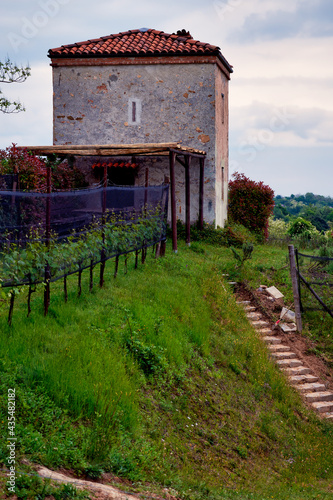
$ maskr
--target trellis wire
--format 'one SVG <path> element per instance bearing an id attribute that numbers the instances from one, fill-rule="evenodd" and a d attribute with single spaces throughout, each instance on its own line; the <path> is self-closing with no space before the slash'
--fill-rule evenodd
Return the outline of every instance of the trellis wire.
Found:
<path id="1" fill-rule="evenodd" d="M 81 279 L 83 271 L 89 267 L 89 290 L 93 288 L 93 268 L 100 263 L 100 286 L 103 286 L 105 261 L 116 257 L 115 277 L 117 273 L 120 255 L 127 255 L 134 250 L 136 255 L 135 266 L 137 268 L 138 254 L 141 250 L 143 264 L 146 257 L 146 248 L 166 240 L 166 224 L 168 197 L 168 185 L 141 188 L 135 187 L 99 187 L 89 190 L 60 193 L 28 193 L 0 191 L 0 226 L 3 230 L 0 239 L 0 244 L 3 251 L 7 247 L 23 249 L 32 242 L 46 244 L 47 251 L 52 252 L 52 245 L 70 241 L 74 243 L 85 237 L 98 233 L 102 242 L 99 259 L 93 256 L 84 264 L 86 257 L 80 258 L 75 269 L 66 269 L 67 262 L 56 271 L 65 271 L 52 276 L 50 261 L 46 259 L 44 279 L 38 278 L 33 279 L 30 272 L 21 279 L 14 279 L 2 283 L 2 287 L 12 287 L 8 322 L 11 323 L 15 297 L 15 287 L 29 285 L 28 300 L 28 316 L 31 310 L 30 304 L 31 296 L 37 284 L 44 283 L 44 314 L 47 314 L 50 301 L 50 283 L 64 279 L 64 295 L 67 302 L 67 277 L 78 272 L 78 294 L 82 292 Z M 127 241 L 125 250 L 120 242 L 112 252 L 108 247 L 107 234 L 120 227 L 131 236 L 131 230 L 142 227 L 148 220 L 155 224 L 155 230 L 149 238 L 139 239 L 134 237 L 132 241 Z M 39 231 L 38 237 L 29 239 L 28 234 L 32 231 Z M 92 225 L 87 229 L 87 222 L 90 218 Z M 72 233 L 72 225 L 76 227 L 76 232 Z M 127 270 L 127 257 L 124 264 Z M 80 213 L 79 220 L 76 215 L 78 211 Z"/>

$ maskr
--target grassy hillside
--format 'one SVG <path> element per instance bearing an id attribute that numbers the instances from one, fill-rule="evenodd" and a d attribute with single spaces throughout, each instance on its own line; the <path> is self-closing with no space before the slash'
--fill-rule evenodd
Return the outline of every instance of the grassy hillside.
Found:
<path id="1" fill-rule="evenodd" d="M 181 244 L 177 256 L 168 248 L 165 258 L 156 260 L 151 256 L 134 271 L 134 260 L 129 260 L 127 275 L 121 265 L 117 279 L 113 278 L 113 262 L 108 262 L 104 288 L 89 293 L 87 275 L 83 294 L 78 299 L 75 276 L 69 282 L 68 302 L 64 304 L 61 283 L 52 285 L 50 314 L 43 317 L 42 289 L 33 294 L 31 315 L 26 318 L 26 296 L 19 296 L 10 328 L 6 322 L 7 311 L 3 310 L 0 317 L 1 462 L 7 464 L 7 388 L 16 389 L 17 469 L 29 473 L 29 466 L 22 464 L 22 458 L 53 468 L 63 467 L 96 478 L 104 471 L 130 480 L 133 490 L 166 492 L 182 499 L 294 499 L 333 498 L 332 469 L 333 424 L 319 420 L 308 411 L 269 358 L 261 341 L 246 319 L 223 275 L 228 272 L 232 280 L 241 278 L 230 249 L 195 242 L 190 249 Z M 287 296 L 291 294 L 284 250 L 257 246 L 254 260 L 246 263 L 245 277 L 254 285 L 278 279 Z M 18 498 L 35 498 L 29 476 L 23 475 L 18 481 Z M 31 493 L 19 496 L 24 489 Z"/>

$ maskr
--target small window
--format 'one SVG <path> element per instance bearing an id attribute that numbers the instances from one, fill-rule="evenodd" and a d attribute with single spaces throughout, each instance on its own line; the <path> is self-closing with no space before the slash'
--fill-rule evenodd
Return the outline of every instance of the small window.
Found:
<path id="1" fill-rule="evenodd" d="M 128 121 L 129 125 L 139 125 L 141 122 L 141 100 L 136 98 L 130 98 L 128 102 Z"/>
<path id="2" fill-rule="evenodd" d="M 224 117 L 225 113 L 225 97 L 224 93 L 221 93 L 222 101 L 222 106 L 221 110 L 222 122 L 224 125 L 225 115 Z"/>

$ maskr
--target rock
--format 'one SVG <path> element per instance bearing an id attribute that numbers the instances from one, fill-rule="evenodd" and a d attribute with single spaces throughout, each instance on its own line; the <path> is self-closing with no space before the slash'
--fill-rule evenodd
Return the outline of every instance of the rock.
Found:
<path id="1" fill-rule="evenodd" d="M 46 468 L 47 467 L 42 466 L 38 466 L 37 471 L 38 475 L 41 477 L 50 479 L 51 482 L 60 483 L 71 483 L 76 487 L 82 489 L 88 489 L 89 491 L 93 490 L 94 493 L 98 493 L 104 495 L 99 497 L 99 498 L 119 500 L 139 500 L 138 496 L 134 494 L 129 494 L 110 486 L 99 483 L 73 478 Z"/>
<path id="2" fill-rule="evenodd" d="M 293 311 L 286 309 L 288 308 L 283 307 L 280 316 L 280 318 L 287 322 L 295 322 L 296 320 L 295 314 Z"/>
<path id="3" fill-rule="evenodd" d="M 284 297 L 284 296 L 275 286 L 271 286 L 273 287 L 266 288 L 266 292 L 275 299 L 280 299 Z"/>
<path id="4" fill-rule="evenodd" d="M 289 333 L 297 331 L 296 325 L 295 323 L 291 323 L 287 324 L 287 323 L 280 322 L 279 326 L 285 333 Z"/>

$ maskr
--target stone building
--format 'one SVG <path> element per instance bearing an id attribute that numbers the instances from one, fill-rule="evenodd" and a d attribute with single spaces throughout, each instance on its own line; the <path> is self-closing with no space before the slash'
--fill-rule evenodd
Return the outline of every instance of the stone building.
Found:
<path id="1" fill-rule="evenodd" d="M 91 145 L 151 143 L 169 143 L 174 142 L 206 152 L 204 187 L 204 219 L 208 222 L 223 226 L 227 213 L 228 155 L 228 84 L 233 68 L 223 56 L 218 47 L 195 40 L 184 30 L 171 34 L 146 28 L 119 33 L 49 50 L 53 72 L 53 109 L 54 145 Z M 146 156 L 132 159 L 137 169 L 113 168 L 109 169 L 109 180 L 117 184 L 144 185 L 149 174 L 149 184 L 161 184 L 169 173 L 168 158 Z M 191 195 L 191 222 L 196 221 L 198 216 L 198 195 L 199 169 L 193 160 L 190 171 Z M 184 179 L 184 167 L 177 163 L 176 177 L 177 217 L 184 219 L 185 208 Z M 86 160 L 86 165 L 92 162 L 91 158 Z"/>

